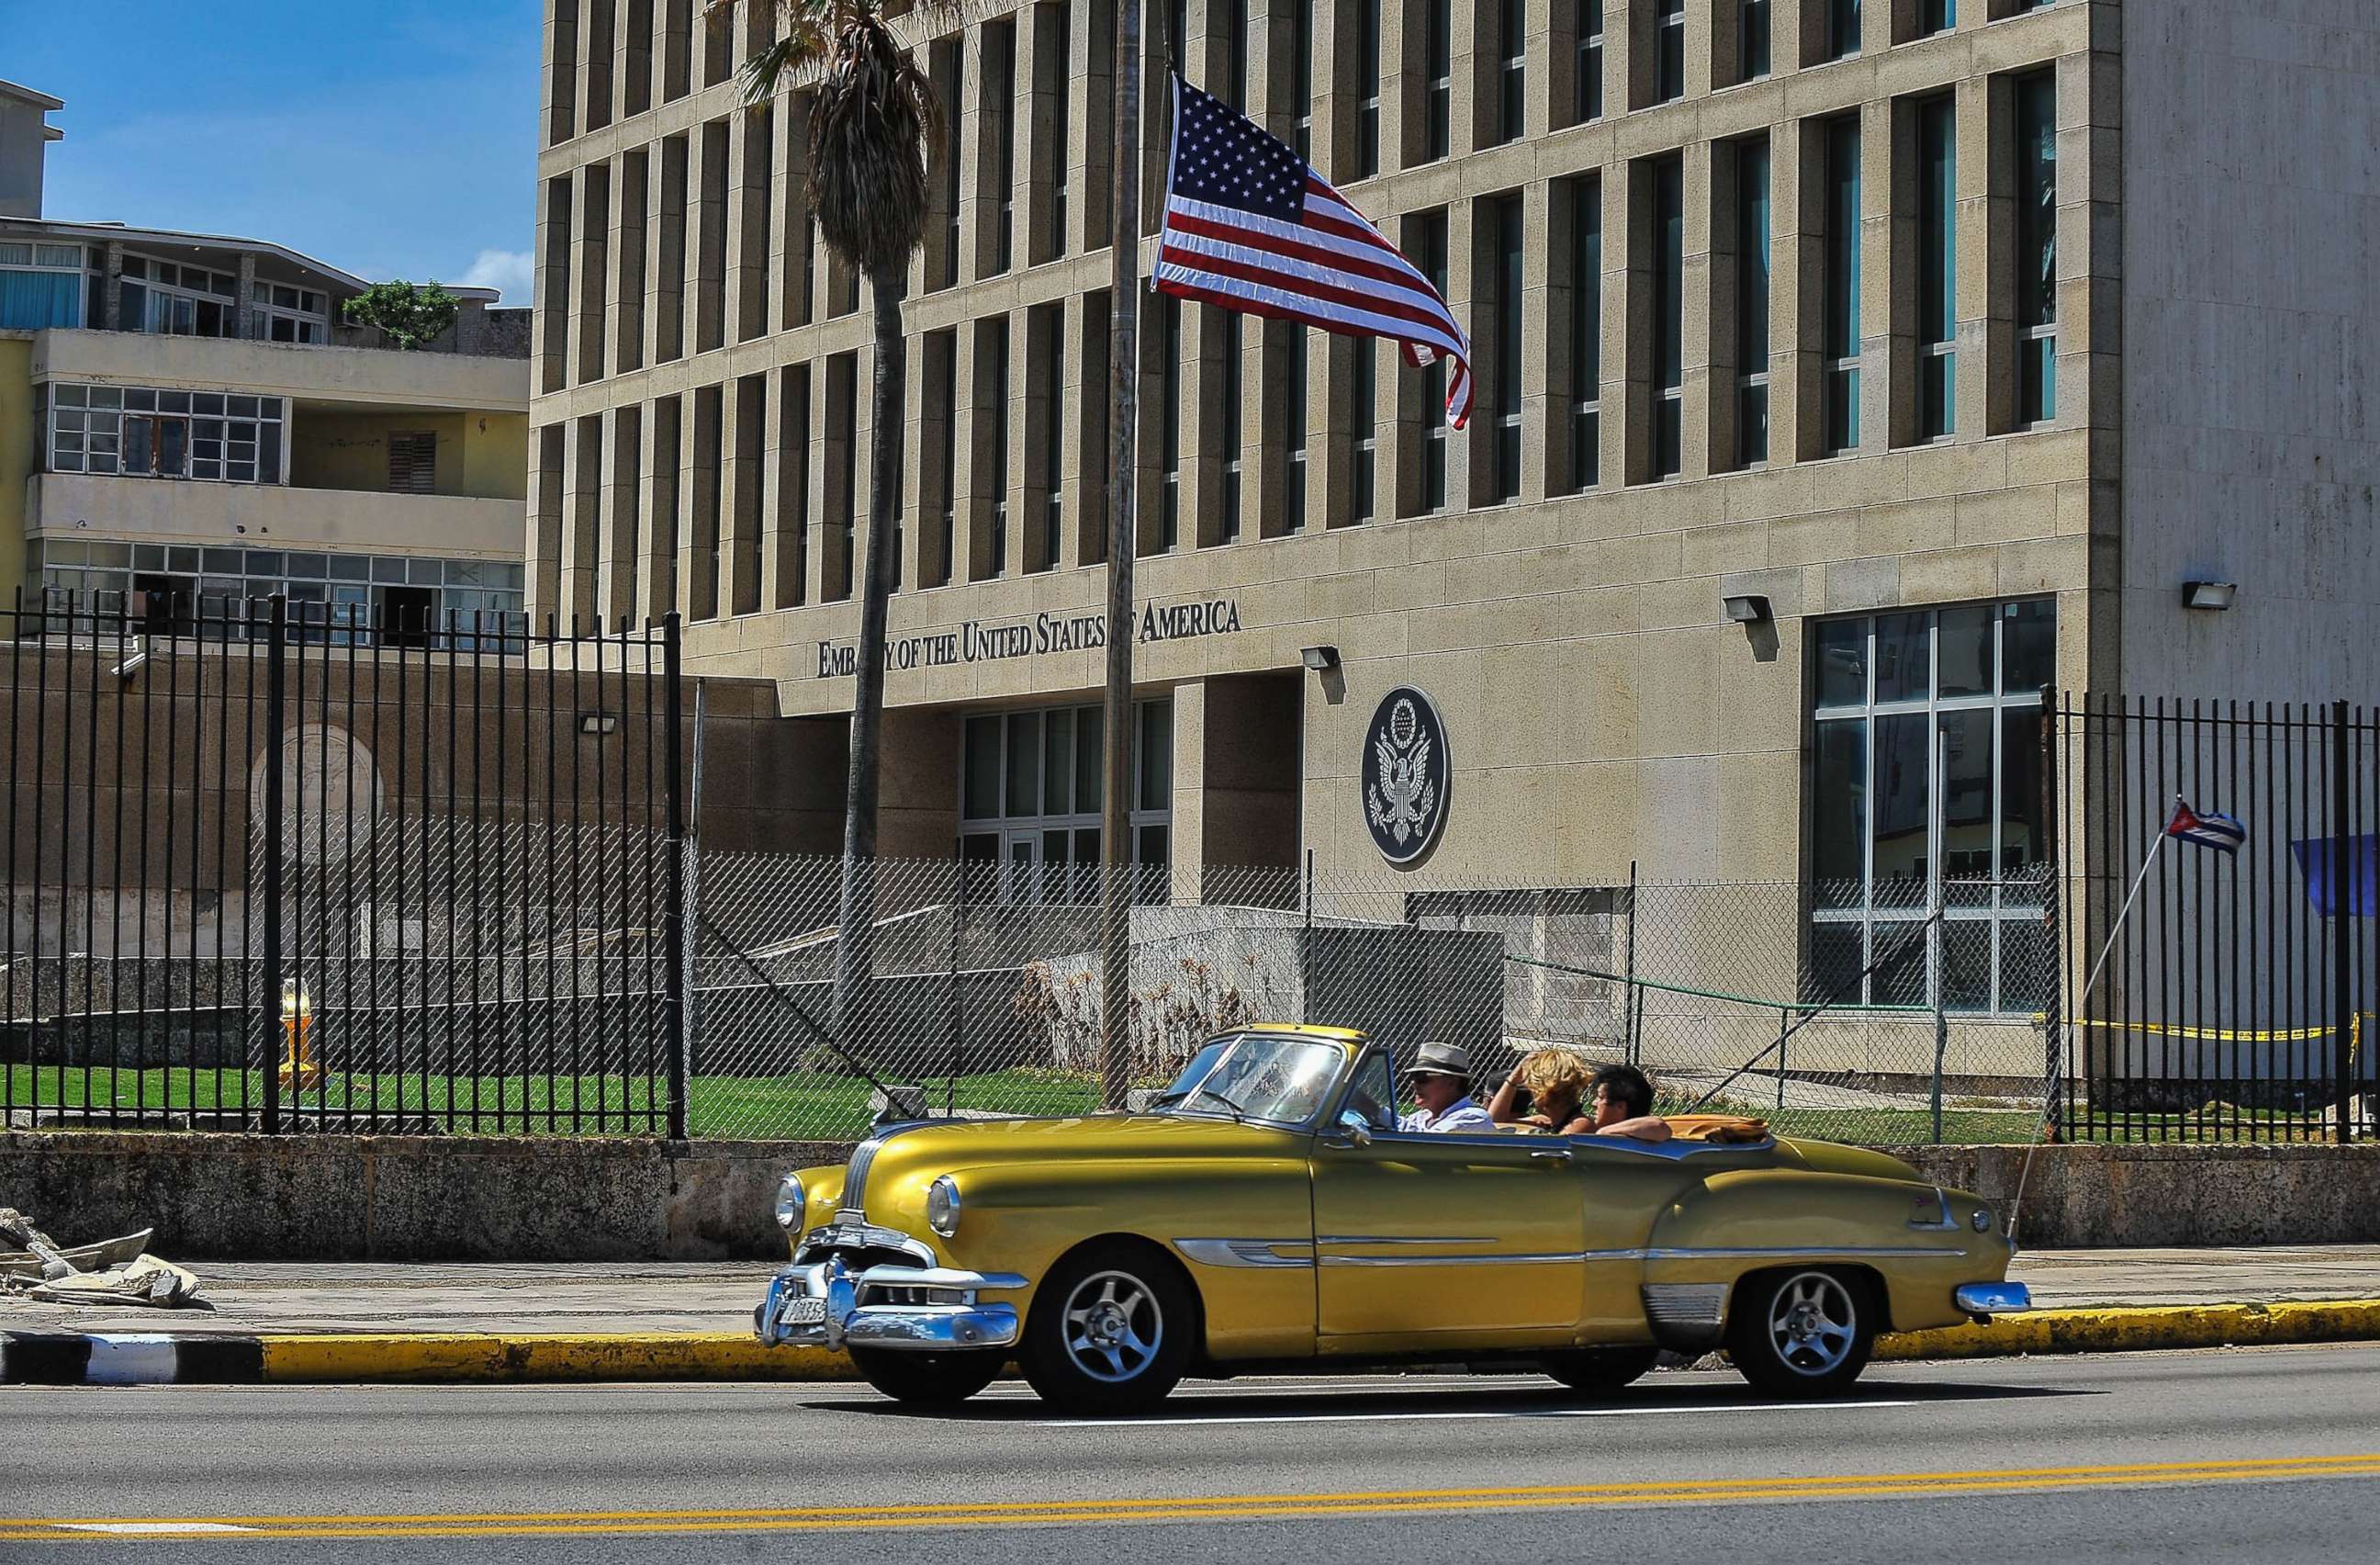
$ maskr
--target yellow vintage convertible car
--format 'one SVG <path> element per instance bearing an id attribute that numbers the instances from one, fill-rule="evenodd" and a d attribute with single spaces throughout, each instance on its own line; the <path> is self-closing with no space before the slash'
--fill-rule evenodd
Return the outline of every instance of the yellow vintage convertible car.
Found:
<path id="1" fill-rule="evenodd" d="M 874 1387 L 905 1401 L 953 1403 L 982 1389 L 1012 1357 L 1042 1399 L 1073 1411 L 1123 1412 L 1157 1402 L 1184 1375 L 1331 1371 L 1356 1363 L 1528 1361 L 1572 1388 L 1607 1392 L 1637 1378 L 1664 1347 L 1694 1353 L 1719 1346 L 1761 1393 L 1806 1398 L 1842 1390 L 1863 1371 L 1876 1332 L 1938 1327 L 2030 1306 L 2025 1289 L 2004 1280 L 2013 1250 L 1979 1197 L 1930 1185 L 1892 1157 L 1825 1143 L 1681 1135 L 1661 1143 L 1594 1136 L 1399 1132 L 1389 1054 L 1354 1031 L 1265 1024 L 1216 1036 L 1142 1113 L 915 1124 L 881 1128 L 842 1167 L 786 1175 L 775 1214 L 793 1249 L 754 1314 L 760 1340 L 844 1348 Z"/>

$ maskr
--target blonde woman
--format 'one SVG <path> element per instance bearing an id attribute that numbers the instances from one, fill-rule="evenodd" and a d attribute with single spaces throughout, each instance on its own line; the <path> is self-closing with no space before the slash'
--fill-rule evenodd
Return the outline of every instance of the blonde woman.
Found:
<path id="1" fill-rule="evenodd" d="M 1577 1055 L 1559 1048 L 1542 1048 L 1524 1058 L 1497 1091 L 1488 1107 L 1495 1123 L 1563 1135 L 1621 1136 L 1654 1142 L 1670 1140 L 1673 1131 L 1667 1121 L 1650 1114 L 1653 1093 L 1649 1080 L 1635 1067 L 1612 1063 L 1595 1070 Z M 1521 1101 L 1525 1095 L 1530 1112 L 1522 1113 Z"/>

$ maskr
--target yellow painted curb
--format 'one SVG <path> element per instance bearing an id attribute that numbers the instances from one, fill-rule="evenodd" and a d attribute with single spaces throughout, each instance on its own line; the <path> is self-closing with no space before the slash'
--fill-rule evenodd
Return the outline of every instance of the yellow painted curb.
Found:
<path id="1" fill-rule="evenodd" d="M 1999 1317 L 1982 1327 L 1973 1325 L 1887 1336 L 1876 1341 L 1874 1356 L 1878 1361 L 2187 1349 L 2235 1345 L 2380 1339 L 2380 1299 L 2169 1307 L 2111 1307 L 2046 1310 Z"/>
<path id="2" fill-rule="evenodd" d="M 598 1333 L 270 1335 L 261 1337 L 262 1381 L 299 1382 L 845 1381 L 858 1378 L 847 1355 L 815 1348 L 765 1348 L 741 1332 L 709 1333 Z M 2380 1299 L 2155 1308 L 2125 1307 L 2049 1310 L 2002 1317 L 1985 1327 L 1969 1326 L 1886 1336 L 1876 1343 L 1876 1361 L 2189 1349 L 2240 1344 L 2380 1340 Z"/>
<path id="3" fill-rule="evenodd" d="M 747 1333 L 610 1333 L 271 1335 L 261 1337 L 261 1378 L 268 1382 L 510 1382 L 624 1380 L 715 1381 L 816 1381 L 857 1379 L 856 1370 L 845 1354 L 808 1347 L 764 1348 Z"/>

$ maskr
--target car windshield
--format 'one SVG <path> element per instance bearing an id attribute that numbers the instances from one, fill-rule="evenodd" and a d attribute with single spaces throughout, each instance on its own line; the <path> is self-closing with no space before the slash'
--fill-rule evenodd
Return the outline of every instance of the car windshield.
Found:
<path id="1" fill-rule="evenodd" d="M 1212 1039 L 1192 1058 L 1170 1088 L 1151 1102 L 1150 1112 L 1215 1115 L 1282 1123 L 1302 1123 L 1312 1119 L 1326 1099 L 1346 1056 L 1336 1045 L 1285 1035 L 1245 1033 Z"/>

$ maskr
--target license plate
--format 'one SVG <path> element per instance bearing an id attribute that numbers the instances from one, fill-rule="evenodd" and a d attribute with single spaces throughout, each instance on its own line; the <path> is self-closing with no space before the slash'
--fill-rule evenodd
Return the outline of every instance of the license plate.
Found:
<path id="1" fill-rule="evenodd" d="M 823 1324 L 825 1314 L 825 1302 L 822 1298 L 796 1296 L 784 1301 L 779 1314 L 779 1323 L 787 1327 L 815 1326 Z"/>

